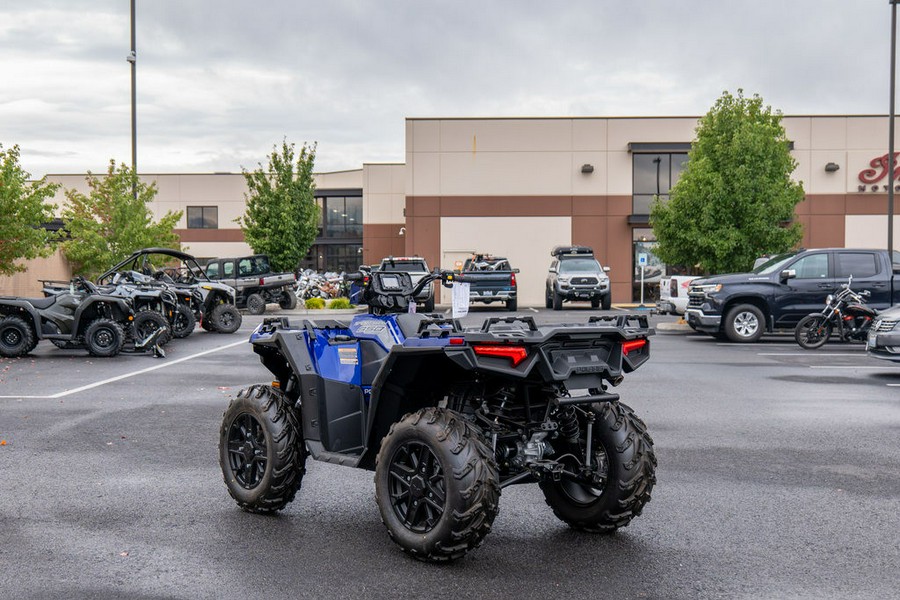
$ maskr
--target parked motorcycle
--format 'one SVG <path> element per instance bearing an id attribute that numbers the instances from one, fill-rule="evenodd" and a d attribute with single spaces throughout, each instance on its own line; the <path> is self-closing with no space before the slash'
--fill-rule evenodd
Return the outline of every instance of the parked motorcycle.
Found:
<path id="1" fill-rule="evenodd" d="M 827 342 L 835 331 L 842 341 L 857 341 L 864 342 L 874 319 L 877 315 L 877 311 L 865 305 L 866 300 L 870 295 L 869 291 L 856 292 L 851 289 L 852 274 L 846 284 L 842 284 L 838 292 L 827 296 L 824 309 L 818 313 L 812 313 L 800 320 L 795 329 L 795 339 L 802 348 L 809 349 L 819 348 Z"/>

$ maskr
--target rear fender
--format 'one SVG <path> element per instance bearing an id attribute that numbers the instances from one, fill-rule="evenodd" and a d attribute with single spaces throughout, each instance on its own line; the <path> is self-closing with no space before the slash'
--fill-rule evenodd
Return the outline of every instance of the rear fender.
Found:
<path id="1" fill-rule="evenodd" d="M 444 397 L 451 386 L 460 384 L 473 377 L 473 373 L 464 369 L 448 357 L 442 347 L 403 348 L 395 345 L 373 382 L 366 426 L 366 450 L 361 466 L 373 469 L 375 456 L 385 435 L 389 432 L 391 425 L 399 421 L 404 415 L 425 407 L 436 406 Z"/>
<path id="2" fill-rule="evenodd" d="M 39 340 L 42 337 L 39 314 L 31 304 L 23 300 L 12 299 L 10 300 L 3 300 L 0 304 L 0 317 L 9 316 L 19 316 L 32 324 L 35 333 Z"/>

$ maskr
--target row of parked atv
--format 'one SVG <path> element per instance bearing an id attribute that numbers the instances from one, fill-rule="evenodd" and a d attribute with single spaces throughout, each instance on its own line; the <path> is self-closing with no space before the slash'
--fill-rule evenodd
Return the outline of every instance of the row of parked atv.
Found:
<path id="1" fill-rule="evenodd" d="M 21 357 L 31 352 L 42 339 L 64 349 L 85 348 L 92 356 L 111 357 L 123 351 L 152 352 L 158 356 L 164 355 L 162 348 L 170 339 L 188 337 L 198 325 L 210 332 L 233 333 L 241 326 L 242 317 L 235 305 L 235 290 L 229 286 L 209 280 L 192 255 L 165 248 L 150 248 L 137 251 L 104 273 L 94 282 L 78 277 L 68 282 L 44 281 L 43 298 L 0 297 L 0 357 Z"/>

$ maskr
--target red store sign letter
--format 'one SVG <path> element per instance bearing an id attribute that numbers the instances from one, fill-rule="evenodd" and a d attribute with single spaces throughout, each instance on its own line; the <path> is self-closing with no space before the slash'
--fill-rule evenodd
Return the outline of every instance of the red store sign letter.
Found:
<path id="1" fill-rule="evenodd" d="M 861 182 L 868 184 L 873 184 L 878 182 L 885 178 L 888 172 L 888 153 L 872 160 L 870 163 L 871 169 L 865 169 L 860 172 L 858 177 Z M 894 181 L 900 181 L 900 169 L 897 165 L 900 152 L 894 153 Z"/>

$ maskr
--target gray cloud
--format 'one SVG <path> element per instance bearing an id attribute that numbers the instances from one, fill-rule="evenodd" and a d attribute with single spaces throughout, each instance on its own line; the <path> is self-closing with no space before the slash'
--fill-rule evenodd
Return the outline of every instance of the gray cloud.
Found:
<path id="1" fill-rule="evenodd" d="M 724 89 L 757 92 L 786 114 L 883 114 L 887 112 L 890 7 L 887 2 L 852 3 L 840 0 L 742 3 L 703 1 L 584 2 L 384 0 L 380 2 L 273 0 L 255 3 L 232 0 L 138 0 L 138 155 L 140 171 L 235 171 L 256 165 L 281 138 L 319 143 L 317 165 L 320 170 L 355 168 L 365 161 L 403 161 L 405 116 L 483 116 L 701 115 Z M 101 171 L 109 159 L 130 160 L 130 73 L 125 58 L 129 48 L 129 10 L 125 0 L 34 1 L 0 8 L 0 144 L 20 144 L 24 166 L 33 173 Z"/>

